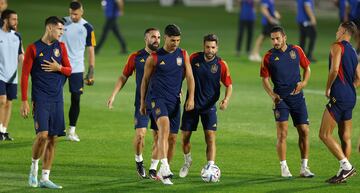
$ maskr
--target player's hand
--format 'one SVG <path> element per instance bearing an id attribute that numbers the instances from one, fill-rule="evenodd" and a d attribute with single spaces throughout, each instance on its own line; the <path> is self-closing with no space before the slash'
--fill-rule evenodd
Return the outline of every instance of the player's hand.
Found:
<path id="1" fill-rule="evenodd" d="M 30 107 L 29 106 L 28 101 L 22 101 L 21 107 L 20 110 L 21 116 L 24 118 L 28 118 L 28 115 L 30 111 Z"/>
<path id="2" fill-rule="evenodd" d="M 317 23 L 315 17 L 314 18 L 310 20 L 310 22 L 312 26 L 316 26 Z"/>
<path id="3" fill-rule="evenodd" d="M 46 72 L 54 72 L 61 71 L 61 66 L 52 56 L 51 59 L 52 61 L 43 60 L 44 63 L 45 61 L 45 64 L 41 64 L 42 71 L 43 69 Z"/>
<path id="4" fill-rule="evenodd" d="M 192 99 L 193 100 L 188 99 L 186 102 L 185 106 L 185 110 L 188 111 L 190 111 L 194 109 L 194 100 Z"/>
<path id="5" fill-rule="evenodd" d="M 140 114 L 142 115 L 146 115 L 146 107 L 145 102 L 142 101 L 140 105 Z"/>
<path id="6" fill-rule="evenodd" d="M 220 103 L 220 110 L 225 110 L 227 108 L 228 104 L 228 100 L 227 99 L 223 99 Z"/>
<path id="7" fill-rule="evenodd" d="M 329 99 L 330 98 L 330 94 L 331 90 L 330 89 L 326 89 L 325 94 L 325 96 Z"/>
<path id="8" fill-rule="evenodd" d="M 107 106 L 109 109 L 113 109 L 113 106 L 114 96 L 110 96 L 110 97 L 107 102 Z"/>
<path id="9" fill-rule="evenodd" d="M 305 86 L 306 85 L 302 82 L 298 82 L 296 87 L 291 94 L 292 95 L 296 95 L 300 93 L 301 91 Z"/>
<path id="10" fill-rule="evenodd" d="M 274 93 L 272 97 L 272 99 L 275 104 L 279 104 L 281 101 L 282 100 L 278 94 Z"/>
<path id="11" fill-rule="evenodd" d="M 88 71 L 84 79 L 84 83 L 89 86 L 95 85 L 94 84 L 94 68 L 93 66 L 89 66 Z"/>

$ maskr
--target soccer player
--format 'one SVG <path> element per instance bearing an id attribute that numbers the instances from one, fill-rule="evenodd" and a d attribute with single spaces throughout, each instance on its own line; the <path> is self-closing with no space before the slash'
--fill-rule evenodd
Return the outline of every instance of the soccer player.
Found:
<path id="1" fill-rule="evenodd" d="M 350 0 L 333 0 L 336 7 L 338 7 L 339 11 L 339 18 L 340 22 L 344 22 L 349 21 L 350 8 L 349 3 Z"/>
<path id="2" fill-rule="evenodd" d="M 104 9 L 105 16 L 106 18 L 106 22 L 103 28 L 103 31 L 101 37 L 97 46 L 94 53 L 98 54 L 103 44 L 104 43 L 109 32 L 111 30 L 114 34 L 121 46 L 121 53 L 125 54 L 125 53 L 129 52 L 127 50 L 127 46 L 125 40 L 120 31 L 119 26 L 117 23 L 117 18 L 124 15 L 124 0 L 102 0 L 101 3 Z"/>
<path id="3" fill-rule="evenodd" d="M 241 51 L 242 41 L 244 34 L 245 28 L 247 31 L 246 50 L 247 54 L 250 54 L 251 43 L 253 38 L 254 26 L 256 17 L 255 10 L 255 0 L 236 0 L 241 3 L 240 4 L 240 8 L 238 26 L 238 30 L 236 46 L 236 55 L 240 55 Z"/>
<path id="4" fill-rule="evenodd" d="M 329 68 L 329 73 L 326 88 L 325 95 L 329 100 L 324 111 L 319 133 L 320 138 L 328 148 L 333 155 L 339 160 L 340 168 L 337 174 L 325 181 L 329 183 L 340 183 L 345 181 L 356 173 L 355 169 L 349 161 L 351 152 L 352 111 L 356 103 L 356 88 L 360 86 L 360 66 L 358 62 L 356 53 L 350 42 L 351 37 L 357 33 L 356 26 L 353 22 L 345 22 L 339 25 L 336 35 L 336 42 L 332 44 L 330 51 Z M 337 124 L 339 131 L 338 131 L 341 141 L 341 145 L 333 138 L 332 133 Z"/>
<path id="5" fill-rule="evenodd" d="M 250 55 L 249 56 L 249 60 L 252 61 L 260 62 L 261 61 L 261 57 L 259 53 L 262 45 L 265 39 L 266 38 L 270 36 L 270 31 L 274 26 L 279 24 L 280 14 L 275 9 L 275 5 L 274 0 L 261 0 L 262 25 L 263 29 L 262 30 L 262 34 L 257 37 L 254 47 Z"/>
<path id="6" fill-rule="evenodd" d="M 174 151 L 176 139 L 180 123 L 180 95 L 183 77 L 186 78 L 188 90 L 188 97 L 186 101 L 185 108 L 186 112 L 194 108 L 194 81 L 187 51 L 180 48 L 179 47 L 181 36 L 180 28 L 174 24 L 166 25 L 165 32 L 165 42 L 163 47 L 159 49 L 156 53 L 152 53 L 147 59 L 145 65 L 144 73 L 141 86 L 141 95 L 140 112 L 144 115 L 146 111 L 145 97 L 147 102 L 148 108 L 151 108 L 151 114 L 156 122 L 158 130 L 158 157 L 161 161 L 161 165 L 157 175 L 163 183 L 169 185 L 173 184 L 170 179 L 172 175 L 168 161 L 168 150 L 173 153 Z"/>
<path id="7" fill-rule="evenodd" d="M 67 139 L 72 141 L 79 142 L 80 140 L 78 136 L 75 131 L 77 121 L 79 116 L 80 110 L 80 97 L 83 92 L 83 83 L 84 85 L 83 75 L 85 67 L 84 66 L 84 52 L 87 47 L 89 65 L 87 74 L 85 77 L 85 83 L 90 86 L 94 83 L 94 76 L 95 59 L 94 46 L 96 45 L 95 34 L 92 26 L 86 20 L 82 18 L 84 12 L 82 4 L 78 2 L 70 2 L 69 12 L 70 16 L 62 18 L 65 22 L 64 29 L 64 33 L 60 40 L 66 44 L 66 46 L 71 66 L 72 66 L 72 73 L 69 79 L 69 90 L 71 94 L 71 103 L 69 113 L 69 131 Z"/>
<path id="8" fill-rule="evenodd" d="M 39 187 L 55 189 L 63 188 L 49 180 L 50 171 L 55 154 L 55 144 L 57 136 L 65 136 L 65 131 L 63 93 L 63 86 L 67 76 L 71 76 L 71 66 L 69 62 L 66 48 L 64 43 L 58 41 L 64 30 L 64 21 L 54 15 L 45 19 L 45 32 L 41 39 L 29 45 L 26 50 L 24 62 L 22 70 L 21 85 L 22 100 L 21 111 L 21 115 L 26 119 L 30 112 L 27 94 L 28 86 L 28 79 L 31 72 L 32 88 L 31 94 L 32 101 L 34 122 L 36 137 L 32 149 L 32 162 L 28 182 L 31 187 Z M 37 178 L 38 172 L 38 164 L 39 160 L 43 155 L 42 172 L 42 177 L 39 183 Z"/>
<path id="9" fill-rule="evenodd" d="M 200 116 L 204 131 L 205 137 L 205 141 L 207 146 L 206 150 L 207 164 L 211 165 L 215 164 L 216 146 L 215 140 L 215 135 L 217 128 L 217 124 L 216 103 L 219 99 L 220 95 L 220 81 L 225 85 L 225 95 L 223 99 L 220 103 L 220 109 L 224 111 L 227 107 L 232 93 L 232 82 L 227 64 L 224 60 L 217 56 L 218 48 L 218 37 L 213 34 L 209 34 L 203 37 L 203 52 L 199 52 L 195 53 L 190 56 L 190 61 L 195 82 L 195 108 L 191 111 L 184 111 L 183 113 L 181 125 L 182 135 L 182 145 L 185 162 L 180 170 L 179 175 L 181 177 L 186 177 L 192 162 L 191 154 L 190 152 L 191 148 L 190 139 L 193 131 L 196 131 Z"/>
<path id="10" fill-rule="evenodd" d="M 316 25 L 317 23 L 314 11 L 314 0 L 297 0 L 297 20 L 299 27 L 300 34 L 299 43 L 300 47 L 304 50 L 306 50 L 306 40 L 308 37 L 309 41 L 308 48 L 306 54 L 308 58 L 311 62 L 316 62 L 316 58 L 315 60 L 313 56 L 313 51 L 315 46 L 316 36 L 317 35 L 316 30 Z"/>
<path id="11" fill-rule="evenodd" d="M 12 108 L 12 100 L 17 99 L 17 90 L 18 74 L 17 72 L 18 64 L 22 65 L 23 59 L 23 54 L 22 41 L 20 35 L 16 31 L 17 26 L 18 22 L 18 16 L 16 12 L 12 10 L 7 9 L 2 12 L 1 17 L 3 24 L 0 30 L 0 42 L 1 40 L 0 49 L 0 140 L 13 140 L 7 131 L 8 124 L 10 120 Z"/>
<path id="12" fill-rule="evenodd" d="M 145 48 L 131 54 L 128 58 L 127 64 L 124 67 L 122 76 L 119 77 L 117 82 L 111 95 L 108 100 L 107 104 L 108 108 L 113 109 L 113 103 L 117 94 L 125 85 L 129 77 L 135 72 L 136 76 L 135 107 L 134 119 L 135 125 L 134 147 L 135 151 L 135 160 L 136 164 L 137 172 L 142 178 L 146 178 L 146 174 L 145 169 L 143 162 L 143 158 L 142 154 L 145 142 L 145 136 L 150 116 L 146 115 L 141 115 L 139 111 L 140 111 L 140 91 L 142 78 L 143 78 L 145 62 L 151 53 L 155 53 L 160 45 L 160 33 L 158 29 L 154 28 L 149 28 L 145 30 L 144 36 L 145 44 Z M 156 123 L 154 123 L 151 117 L 151 127 L 153 130 L 153 135 L 154 139 L 151 164 L 149 171 L 150 178 L 157 179 L 156 171 L 159 160 L 157 157 L 157 132 Z"/>
<path id="13" fill-rule="evenodd" d="M 287 37 L 282 27 L 276 26 L 270 32 L 271 41 L 274 48 L 268 51 L 264 57 L 261 66 L 260 75 L 262 79 L 263 86 L 265 90 L 271 98 L 274 104 L 274 112 L 277 130 L 277 152 L 281 167 L 281 176 L 287 178 L 293 177 L 286 163 L 286 140 L 288 128 L 288 118 L 290 112 L 293 122 L 293 124 L 297 129 L 299 136 L 299 145 L 301 156 L 301 163 L 300 176 L 306 178 L 315 176 L 308 167 L 309 141 L 309 123 L 307 109 L 304 95 L 302 90 L 307 84 L 310 77 L 310 63 L 303 51 L 299 46 L 286 44 Z M 303 70 L 303 76 L 301 81 L 300 69 L 300 65 Z M 270 83 L 270 77 L 273 84 L 273 89 Z"/>

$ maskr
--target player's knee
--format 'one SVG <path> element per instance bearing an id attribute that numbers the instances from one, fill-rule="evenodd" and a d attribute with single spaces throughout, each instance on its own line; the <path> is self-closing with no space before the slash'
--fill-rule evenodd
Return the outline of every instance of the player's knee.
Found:
<path id="1" fill-rule="evenodd" d="M 175 145 L 176 143 L 176 137 L 178 136 L 171 134 L 170 133 L 169 138 L 168 142 L 169 140 L 169 145 Z"/>
<path id="2" fill-rule="evenodd" d="M 5 107 L 6 103 L 6 97 L 0 97 L 0 107 Z"/>
<path id="3" fill-rule="evenodd" d="M 48 138 L 48 133 L 42 132 L 41 132 L 37 134 L 37 139 L 39 143 L 43 143 L 47 142 Z"/>
<path id="4" fill-rule="evenodd" d="M 329 136 L 325 133 L 320 132 L 319 134 L 319 138 L 323 141 L 326 141 L 327 140 Z"/>

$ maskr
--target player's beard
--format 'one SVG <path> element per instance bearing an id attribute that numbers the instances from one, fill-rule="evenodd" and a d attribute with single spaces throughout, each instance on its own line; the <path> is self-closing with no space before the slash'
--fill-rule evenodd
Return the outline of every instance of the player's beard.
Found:
<path id="1" fill-rule="evenodd" d="M 275 43 L 274 48 L 278 50 L 282 48 L 285 44 L 283 41 L 282 43 L 276 44 Z"/>
<path id="2" fill-rule="evenodd" d="M 149 44 L 148 46 L 150 50 L 155 51 L 159 48 L 159 44 L 157 43 L 151 43 L 153 44 Z"/>
<path id="3" fill-rule="evenodd" d="M 211 53 L 205 53 L 205 58 L 210 61 L 210 60 L 214 59 L 215 55 L 216 57 L 216 52 L 215 54 Z"/>

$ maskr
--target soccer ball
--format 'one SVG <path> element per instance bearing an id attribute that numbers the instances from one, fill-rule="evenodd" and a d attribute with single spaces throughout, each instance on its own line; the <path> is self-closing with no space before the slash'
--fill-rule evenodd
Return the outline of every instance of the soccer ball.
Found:
<path id="1" fill-rule="evenodd" d="M 208 164 L 202 168 L 201 173 L 201 178 L 206 182 L 219 182 L 220 180 L 221 172 L 218 166 L 216 165 L 210 165 Z"/>

